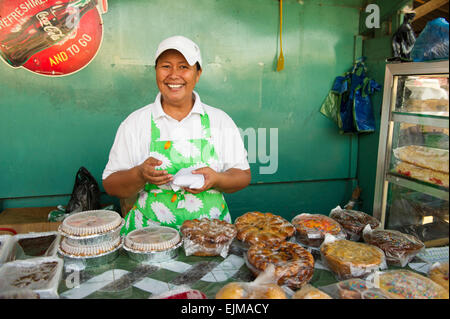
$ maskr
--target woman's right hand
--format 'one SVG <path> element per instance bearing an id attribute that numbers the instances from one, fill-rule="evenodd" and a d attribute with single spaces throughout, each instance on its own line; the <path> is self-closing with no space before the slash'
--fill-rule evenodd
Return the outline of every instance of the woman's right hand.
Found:
<path id="1" fill-rule="evenodd" d="M 163 163 L 161 161 L 153 157 L 149 157 L 140 165 L 138 167 L 141 177 L 147 182 L 151 184 L 158 185 L 163 185 L 168 183 L 173 180 L 173 176 L 169 174 L 166 170 L 158 170 L 155 168 Z"/>

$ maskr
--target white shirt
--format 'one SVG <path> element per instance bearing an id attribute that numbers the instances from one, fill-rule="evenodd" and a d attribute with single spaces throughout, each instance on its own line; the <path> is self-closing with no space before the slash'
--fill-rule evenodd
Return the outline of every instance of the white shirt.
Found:
<path id="1" fill-rule="evenodd" d="M 210 167 L 218 172 L 223 172 L 233 168 L 245 170 L 249 169 L 246 151 L 238 129 L 233 120 L 224 111 L 202 103 L 198 94 L 194 91 L 195 99 L 194 106 L 189 114 L 180 121 L 175 120 L 164 112 L 161 103 L 161 93 L 157 95 L 155 102 L 139 109 L 130 114 L 120 125 L 117 131 L 114 142 L 109 155 L 109 160 L 103 172 L 102 178 L 105 179 L 111 174 L 118 171 L 130 169 L 144 162 L 150 155 L 151 131 L 151 117 L 160 130 L 160 140 L 179 141 L 202 138 L 203 133 L 200 116 L 206 112 L 210 120 L 211 142 L 218 156 L 218 162 L 210 163 Z"/>

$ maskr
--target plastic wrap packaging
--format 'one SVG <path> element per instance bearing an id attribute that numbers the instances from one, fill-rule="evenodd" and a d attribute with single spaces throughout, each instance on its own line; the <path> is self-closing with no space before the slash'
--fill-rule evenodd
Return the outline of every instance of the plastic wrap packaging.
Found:
<path id="1" fill-rule="evenodd" d="M 53 231 L 51 232 L 30 233 L 26 234 L 18 234 L 14 236 L 14 247 L 15 259 L 24 259 L 38 257 L 52 256 L 56 256 L 59 244 L 61 240 L 61 235 L 57 232 Z"/>
<path id="2" fill-rule="evenodd" d="M 271 213 L 249 212 L 239 217 L 235 220 L 235 225 L 237 229 L 237 234 L 236 238 L 248 246 L 254 244 L 263 243 L 272 244 L 281 242 L 289 238 L 294 235 L 295 229 L 292 224 L 282 217 Z"/>
<path id="3" fill-rule="evenodd" d="M 258 277 L 252 282 L 232 282 L 227 284 L 218 291 L 215 297 L 217 299 L 287 299 L 286 293 L 281 287 L 277 285 L 277 277 L 275 274 L 275 267 L 271 264 L 265 271 L 260 273 Z"/>
<path id="4" fill-rule="evenodd" d="M 58 298 L 58 294 L 57 292 L 63 269 L 63 261 L 56 257 L 38 257 L 30 259 L 13 261 L 5 264 L 0 268 L 0 291 L 5 292 L 20 289 L 28 289 L 33 291 L 39 295 L 41 299 L 48 298 Z"/>
<path id="5" fill-rule="evenodd" d="M 65 236 L 70 235 L 68 236 L 88 237 L 92 235 L 98 235 L 118 228 L 121 224 L 123 220 L 117 212 L 105 210 L 96 210 L 92 211 L 86 211 L 72 214 L 64 219 L 58 230 Z"/>
<path id="6" fill-rule="evenodd" d="M 343 209 L 339 206 L 331 210 L 329 217 L 337 221 L 343 228 L 347 235 L 346 239 L 354 241 L 359 241 L 362 236 L 362 232 L 365 226 L 369 224 L 373 229 L 377 228 L 381 223 L 375 218 L 363 212 L 354 210 Z"/>
<path id="7" fill-rule="evenodd" d="M 40 299 L 40 298 L 39 294 L 29 289 L 13 289 L 9 290 L 0 292 L 0 299 Z"/>
<path id="8" fill-rule="evenodd" d="M 395 230 L 375 229 L 373 231 L 369 224 L 363 229 L 363 238 L 366 243 L 372 245 L 379 247 L 385 254 L 387 264 L 404 267 L 419 253 L 425 249 L 425 244 L 413 235 L 405 234 Z"/>
<path id="9" fill-rule="evenodd" d="M 271 265 L 275 266 L 274 275 L 278 278 L 276 282 L 280 285 L 286 285 L 293 289 L 298 289 L 311 280 L 314 270 L 314 259 L 311 253 L 299 245 L 294 243 L 285 241 L 280 243 L 270 245 L 266 244 L 262 244 L 252 245 L 244 256 L 245 261 L 247 266 L 253 274 L 257 276 Z"/>
<path id="10" fill-rule="evenodd" d="M 417 39 L 411 53 L 411 56 L 414 62 L 418 62 L 444 59 L 448 59 L 449 55 L 449 23 L 443 18 L 436 18 L 435 20 L 429 21 Z"/>
<path id="11" fill-rule="evenodd" d="M 318 214 L 312 214 L 304 213 L 296 216 L 292 219 L 292 223 L 296 230 L 296 237 L 299 242 L 307 246 L 315 247 L 319 247 L 322 243 L 325 238 L 325 234 L 330 234 L 338 238 L 346 239 L 346 235 L 344 231 L 342 226 L 336 221 L 330 217 Z"/>
<path id="12" fill-rule="evenodd" d="M 202 292 L 198 290 L 193 289 L 187 286 L 178 286 L 176 289 L 170 290 L 161 294 L 157 295 L 153 295 L 148 299 L 207 299 L 206 295 Z"/>
<path id="13" fill-rule="evenodd" d="M 305 284 L 301 289 L 297 291 L 292 295 L 291 299 L 333 299 L 331 296 L 317 288 L 316 288 L 309 284 Z"/>
<path id="14" fill-rule="evenodd" d="M 435 262 L 430 268 L 428 275 L 429 278 L 447 290 L 448 293 L 449 289 L 449 262 Z"/>
<path id="15" fill-rule="evenodd" d="M 343 239 L 339 239 L 331 235 L 327 234 L 325 239 L 320 248 L 321 254 L 321 259 L 324 266 L 325 266 L 333 272 L 338 280 L 344 280 L 352 278 L 363 278 L 376 271 L 387 268 L 384 252 L 379 248 L 375 246 L 363 243 L 360 243 Z"/>
<path id="16" fill-rule="evenodd" d="M 231 244 L 237 233 L 236 227 L 234 225 L 222 220 L 206 218 L 183 221 L 180 231 L 183 235 L 184 248 L 186 256 L 192 255 L 199 256 L 219 256 L 226 258 Z"/>
<path id="17" fill-rule="evenodd" d="M 417 273 L 407 270 L 399 269 L 401 270 L 390 270 L 382 272 L 377 272 L 371 275 L 368 279 L 374 282 L 375 286 L 388 293 L 395 296 L 400 299 L 449 299 L 449 292 L 444 288 L 430 279 Z"/>
<path id="18" fill-rule="evenodd" d="M 335 299 L 398 299 L 396 296 L 381 290 L 382 289 L 377 288 L 371 283 L 367 281 L 357 278 L 354 278 L 342 281 L 337 283 L 325 286 L 319 288 Z"/>
<path id="19" fill-rule="evenodd" d="M 135 230 L 129 233 L 125 238 L 123 247 L 130 258 L 138 262 L 161 262 L 176 258 L 178 255 L 179 248 L 182 243 L 181 236 L 177 230 L 169 227 L 161 226 L 151 226 Z"/>
<path id="20" fill-rule="evenodd" d="M 0 266 L 4 263 L 8 262 L 15 259 L 13 248 L 14 246 L 14 241 L 13 236 L 9 235 L 0 235 Z"/>

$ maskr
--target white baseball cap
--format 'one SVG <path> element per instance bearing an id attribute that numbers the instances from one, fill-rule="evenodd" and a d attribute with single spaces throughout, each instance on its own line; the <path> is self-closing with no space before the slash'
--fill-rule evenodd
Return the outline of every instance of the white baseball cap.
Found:
<path id="1" fill-rule="evenodd" d="M 198 62 L 201 68 L 202 66 L 202 62 L 200 50 L 198 46 L 191 40 L 183 36 L 172 36 L 162 41 L 159 45 L 156 52 L 155 57 L 155 63 L 159 56 L 165 51 L 170 49 L 174 49 L 180 52 L 191 66 Z"/>

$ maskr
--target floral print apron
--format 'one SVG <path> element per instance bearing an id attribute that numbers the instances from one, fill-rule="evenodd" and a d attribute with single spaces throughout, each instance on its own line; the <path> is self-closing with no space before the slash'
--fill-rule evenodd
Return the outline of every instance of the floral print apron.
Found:
<path id="1" fill-rule="evenodd" d="M 158 186 L 147 183 L 140 193 L 133 207 L 125 217 L 125 223 L 121 230 L 121 235 L 125 235 L 135 229 L 142 228 L 157 223 L 161 225 L 179 229 L 184 221 L 197 218 L 216 218 L 231 222 L 231 217 L 226 203 L 223 194 L 213 188 L 194 195 L 181 189 L 175 192 L 168 184 Z M 182 168 L 213 166 L 219 160 L 211 140 L 211 134 L 209 117 L 205 112 L 201 117 L 202 135 L 201 139 L 193 139 L 169 141 L 160 140 L 160 130 L 153 119 L 151 119 L 151 132 L 150 155 L 163 163 L 155 169 L 162 170 L 167 170 L 168 174 L 174 175 Z"/>

